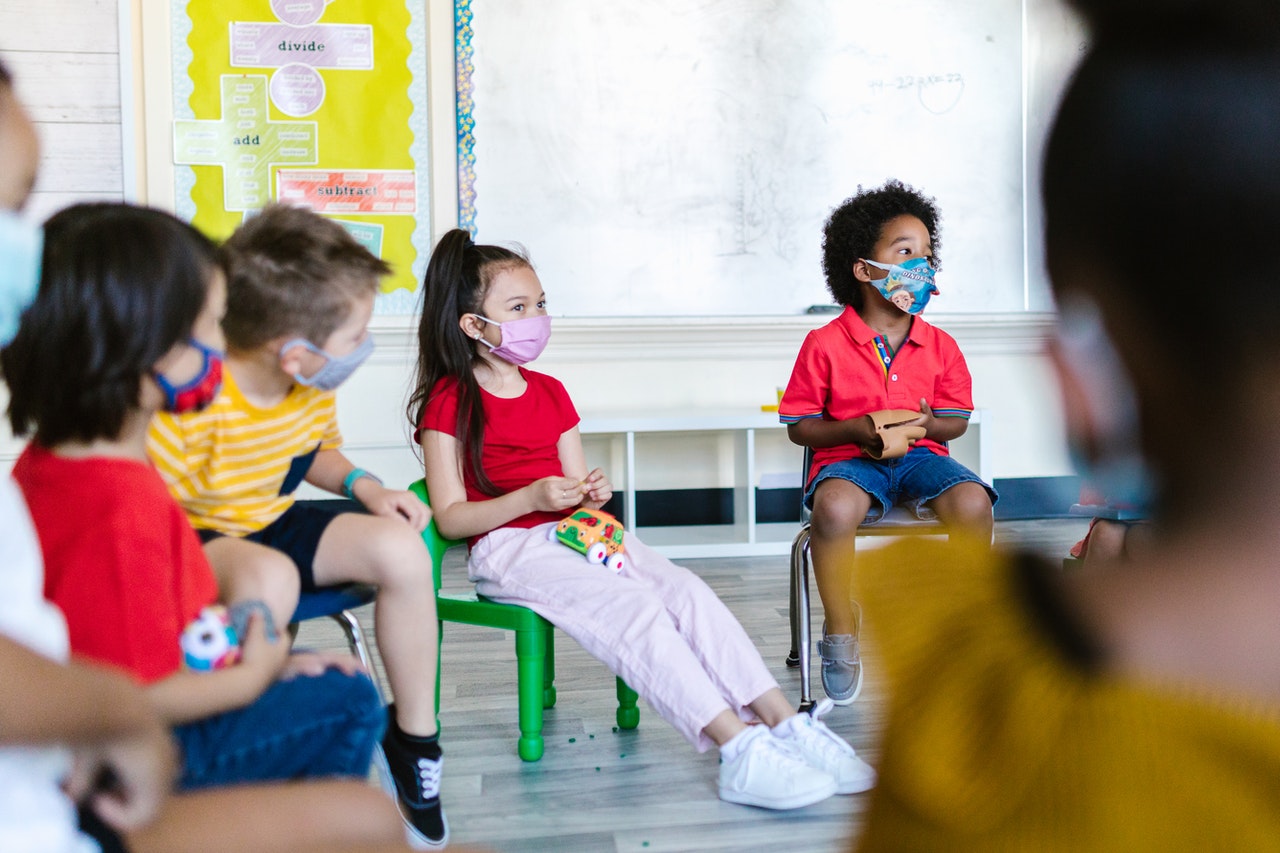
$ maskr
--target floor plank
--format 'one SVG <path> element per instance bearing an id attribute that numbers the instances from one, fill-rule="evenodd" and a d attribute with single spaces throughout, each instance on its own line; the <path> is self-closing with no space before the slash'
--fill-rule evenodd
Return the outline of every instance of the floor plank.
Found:
<path id="1" fill-rule="evenodd" d="M 847 849 L 858 830 L 864 797 L 835 797 L 807 809 L 780 813 L 723 803 L 716 796 L 717 755 L 713 751 L 700 755 L 643 703 L 639 730 L 614 731 L 615 685 L 609 672 L 564 635 L 556 635 L 557 705 L 546 713 L 544 758 L 529 764 L 517 758 L 515 659 L 511 633 L 447 623 L 442 658 L 441 729 L 447 756 L 443 797 L 454 840 L 500 851 L 721 851 L 797 847 L 816 853 Z M 799 674 L 783 665 L 790 643 L 787 615 L 787 557 L 685 561 L 721 596 L 743 624 L 785 692 L 794 698 L 799 696 Z M 862 698 L 851 707 L 835 709 L 826 722 L 874 764 L 880 727 L 877 673 L 869 666 Z M 1066 519 L 998 523 L 996 542 L 1023 547 L 1058 559 L 1084 532 L 1086 521 Z M 322 649 L 342 646 L 341 634 L 329 620 L 316 620 L 303 626 L 298 644 Z M 446 590 L 467 588 L 460 552 L 452 552 L 446 568 Z M 356 613 L 372 638 L 372 607 Z M 822 692 L 814 667 L 815 692 Z M 815 620 L 821 619 L 815 593 Z"/>

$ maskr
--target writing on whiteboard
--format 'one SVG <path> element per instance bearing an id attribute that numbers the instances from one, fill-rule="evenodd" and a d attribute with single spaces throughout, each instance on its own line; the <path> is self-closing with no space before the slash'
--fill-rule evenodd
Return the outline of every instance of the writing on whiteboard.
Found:
<path id="1" fill-rule="evenodd" d="M 954 109 L 963 95 L 965 83 L 963 74 L 956 71 L 938 74 L 920 75 L 902 75 L 870 80 L 868 85 L 873 95 L 888 95 L 896 93 L 913 93 L 923 108 L 932 114 L 942 114 Z"/>

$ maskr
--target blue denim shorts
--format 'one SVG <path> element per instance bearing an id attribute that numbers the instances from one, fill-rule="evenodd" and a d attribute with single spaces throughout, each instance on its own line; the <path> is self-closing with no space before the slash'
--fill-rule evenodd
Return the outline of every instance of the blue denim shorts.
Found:
<path id="1" fill-rule="evenodd" d="M 912 448 L 904 457 L 879 461 L 861 457 L 830 463 L 819 470 L 805 492 L 804 501 L 806 507 L 812 508 L 814 491 L 821 481 L 834 477 L 851 482 L 869 494 L 875 501 L 864 521 L 864 525 L 876 523 L 892 506 L 900 504 L 907 507 L 920 519 L 929 520 L 937 517 L 925 504 L 959 483 L 974 482 L 984 486 L 994 506 L 998 499 L 997 492 L 966 467 L 949 456 L 940 456 L 925 448 Z"/>
<path id="2" fill-rule="evenodd" d="M 372 679 L 362 673 L 347 675 L 333 668 L 318 676 L 303 676 L 274 682 L 256 700 L 246 706 L 173 727 L 174 736 L 182 751 L 183 767 L 178 786 L 183 790 L 235 784 L 337 776 L 367 778 L 375 746 L 384 732 L 387 715 Z"/>

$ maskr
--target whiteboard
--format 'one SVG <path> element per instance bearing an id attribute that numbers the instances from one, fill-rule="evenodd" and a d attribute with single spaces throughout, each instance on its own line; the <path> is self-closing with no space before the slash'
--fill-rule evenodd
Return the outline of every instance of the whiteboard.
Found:
<path id="1" fill-rule="evenodd" d="M 460 151 L 460 221 L 483 242 L 518 242 L 529 251 L 558 316 L 705 316 L 794 314 L 829 300 L 820 266 L 821 227 L 830 210 L 857 189 L 897 177 L 935 197 L 942 211 L 940 291 L 932 312 L 1011 312 L 1044 308 L 1046 288 L 1028 257 L 1028 185 L 1024 143 L 1038 146 L 1047 115 L 1080 37 L 1069 21 L 1035 38 L 1034 77 L 1025 69 L 1023 0 L 668 0 L 458 0 L 459 138 L 475 138 L 472 151 Z M 1024 101 L 1028 79 L 1037 104 Z"/>

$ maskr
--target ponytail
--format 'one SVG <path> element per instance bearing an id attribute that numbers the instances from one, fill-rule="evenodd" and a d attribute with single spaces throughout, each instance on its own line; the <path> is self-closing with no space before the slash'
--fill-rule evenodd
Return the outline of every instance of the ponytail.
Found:
<path id="1" fill-rule="evenodd" d="M 418 333 L 418 356 L 412 391 L 406 411 L 415 435 L 419 431 L 433 391 L 442 379 L 450 378 L 457 382 L 458 400 L 455 433 L 461 446 L 465 476 L 483 493 L 495 497 L 502 494 L 483 471 L 484 417 L 481 389 L 475 377 L 475 369 L 482 361 L 476 352 L 474 342 L 462 332 L 458 322 L 464 314 L 479 313 L 493 275 L 507 269 L 532 266 L 526 256 L 502 247 L 475 244 L 466 230 L 454 229 L 444 235 L 431 255 L 424 279 L 421 314 Z"/>

